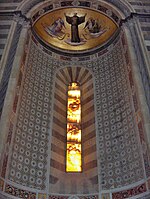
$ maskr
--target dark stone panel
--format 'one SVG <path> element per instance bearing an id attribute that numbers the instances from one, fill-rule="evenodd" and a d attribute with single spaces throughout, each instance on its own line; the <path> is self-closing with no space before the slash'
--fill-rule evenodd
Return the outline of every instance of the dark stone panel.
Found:
<path id="1" fill-rule="evenodd" d="M 66 143 L 66 137 L 62 135 L 54 129 L 53 128 L 52 135 L 53 137 L 57 137 L 56 138 L 64 143 Z"/>
<path id="2" fill-rule="evenodd" d="M 91 3 L 86 1 L 78 1 L 81 3 L 78 5 L 86 7 L 90 7 Z"/>
<path id="3" fill-rule="evenodd" d="M 91 75 L 81 84 L 83 85 L 88 82 L 92 79 L 92 75 Z"/>
<path id="4" fill-rule="evenodd" d="M 24 0 L 13 0 L 14 3 L 21 2 Z"/>
<path id="5" fill-rule="evenodd" d="M 98 5 L 98 10 L 102 11 L 102 12 L 106 13 L 107 9 L 108 8 L 103 7 L 105 6 Z"/>
<path id="6" fill-rule="evenodd" d="M 51 167 L 52 167 L 63 172 L 65 172 L 65 164 L 63 164 L 59 162 L 55 161 L 57 160 L 51 159 L 50 162 Z"/>
<path id="7" fill-rule="evenodd" d="M 36 20 L 41 16 L 39 10 L 37 13 L 36 12 L 32 18 L 33 23 L 35 20 Z M 50 5 L 46 6 L 44 9 L 43 7 L 44 13 L 53 9 L 53 5 Z"/>
<path id="8" fill-rule="evenodd" d="M 57 99 L 62 105 L 67 106 L 66 100 L 62 99 L 59 95 L 55 93 L 54 96 L 56 101 Z"/>
<path id="9" fill-rule="evenodd" d="M 73 78 L 72 69 L 73 68 L 69 67 L 67 69 L 70 76 L 71 82 L 69 82 L 69 83 L 73 82 Z"/>
<path id="10" fill-rule="evenodd" d="M 93 90 L 93 84 L 91 84 L 83 90 L 84 95 L 85 94 L 91 90 L 92 88 Z"/>
<path id="11" fill-rule="evenodd" d="M 94 94 L 91 95 L 84 100 L 82 101 L 82 105 L 84 105 L 89 102 L 93 100 L 94 98 Z"/>
<path id="12" fill-rule="evenodd" d="M 60 56 L 60 60 L 71 61 L 71 57 L 67 57 L 62 55 Z"/>
<path id="13" fill-rule="evenodd" d="M 84 143 L 89 140 L 96 136 L 96 133 L 94 129 L 93 131 L 89 133 L 85 136 L 83 138 L 83 143 Z"/>
<path id="14" fill-rule="evenodd" d="M 1 0 L 0 3 L 14 3 L 12 2 L 17 3 L 22 2 L 24 0 Z"/>
<path id="15" fill-rule="evenodd" d="M 65 156 L 65 150 L 63 150 L 57 146 L 52 143 L 51 146 L 51 150 L 56 153 L 62 156 L 63 159 Z"/>
<path id="16" fill-rule="evenodd" d="M 143 3 L 139 2 L 130 2 L 131 5 L 141 6 L 142 10 L 143 8 L 143 6 L 150 6 L 150 3 L 145 3 L 141 2 Z"/>
<path id="17" fill-rule="evenodd" d="M 94 105 L 90 106 L 92 107 L 88 107 L 84 112 L 83 110 L 83 115 L 91 114 L 94 110 Z"/>
<path id="18" fill-rule="evenodd" d="M 142 22 L 150 22 L 150 18 L 139 18 L 139 21 Z"/>
<path id="19" fill-rule="evenodd" d="M 0 29 L 2 30 L 3 29 L 10 29 L 11 25 L 0 25 Z"/>
<path id="20" fill-rule="evenodd" d="M 86 171 L 94 168 L 97 167 L 97 162 L 98 161 L 94 160 L 90 162 L 88 162 L 88 163 L 84 165 L 84 171 Z"/>
<path id="21" fill-rule="evenodd" d="M 95 177 L 90 178 L 91 183 L 94 184 L 98 184 L 98 176 L 93 176 Z"/>
<path id="22" fill-rule="evenodd" d="M 9 34 L 0 34 L 0 38 L 2 39 L 6 39 L 8 35 Z"/>
<path id="23" fill-rule="evenodd" d="M 53 123 L 57 124 L 59 126 L 64 129 L 66 128 L 66 124 L 65 124 L 61 121 L 55 117 L 53 117 Z"/>
<path id="24" fill-rule="evenodd" d="M 64 117 L 67 117 L 67 111 L 62 110 L 62 109 L 55 104 L 54 105 L 54 110 L 58 113 Z"/>
<path id="25" fill-rule="evenodd" d="M 95 123 L 95 118 L 93 118 L 88 121 L 83 123 L 82 126 L 83 129 L 87 128 Z"/>
<path id="26" fill-rule="evenodd" d="M 48 6 L 44 8 L 45 13 L 46 12 L 49 11 L 53 9 L 53 5 L 48 5 Z"/>
<path id="27" fill-rule="evenodd" d="M 90 56 L 86 57 L 81 57 L 80 56 L 79 61 L 89 61 L 90 60 Z"/>
<path id="28" fill-rule="evenodd" d="M 135 12 L 139 13 L 143 12 L 143 8 L 141 6 L 141 9 L 136 9 L 135 7 Z"/>
<path id="29" fill-rule="evenodd" d="M 144 25 L 144 28 L 141 24 L 141 27 L 142 31 L 150 31 L 150 25 L 146 27 Z"/>
<path id="30" fill-rule="evenodd" d="M 78 81 L 78 79 L 81 69 L 81 67 L 77 67 L 76 74 L 75 81 Z"/>
<path id="31" fill-rule="evenodd" d="M 90 155 L 92 153 L 96 152 L 96 145 L 94 145 L 84 150 L 84 156 Z"/>
<path id="32" fill-rule="evenodd" d="M 57 78 L 64 84 L 66 84 L 66 81 L 57 74 L 56 77 Z"/>
<path id="33" fill-rule="evenodd" d="M 2 15 L 0 17 L 0 21 L 3 20 L 7 20 L 5 21 L 10 20 L 14 19 L 13 18 L 13 16 L 8 16 L 4 15 L 6 16 Z"/>
<path id="34" fill-rule="evenodd" d="M 118 16 L 116 16 L 113 12 L 111 17 L 118 23 L 119 19 Z"/>
<path id="35" fill-rule="evenodd" d="M 150 46 L 147 46 L 148 51 L 150 51 Z"/>
<path id="36" fill-rule="evenodd" d="M 69 84 L 69 81 L 65 71 L 62 69 L 61 71 L 60 69 L 60 74 L 61 72 L 64 78 L 66 83 L 68 82 Z"/>
<path id="37" fill-rule="evenodd" d="M 144 39 L 146 40 L 150 40 L 150 34 L 146 33 L 145 35 L 144 33 Z"/>
<path id="38" fill-rule="evenodd" d="M 56 184 L 58 182 L 58 178 L 51 175 L 50 174 L 49 179 L 50 183 L 52 184 Z"/>
<path id="39" fill-rule="evenodd" d="M 67 95 L 66 91 L 61 85 L 57 84 L 57 81 L 55 84 L 55 89 L 57 89 L 64 94 L 65 92 Z"/>
<path id="40" fill-rule="evenodd" d="M 74 1 L 63 1 L 65 2 L 61 2 L 61 6 L 63 7 L 68 6 L 73 6 L 72 3 Z"/>
<path id="41" fill-rule="evenodd" d="M 86 77 L 89 72 L 86 70 L 85 69 L 84 73 L 83 73 L 78 81 L 81 82 L 82 82 L 82 80 Z"/>
<path id="42" fill-rule="evenodd" d="M 0 44 L 0 49 L 4 49 L 5 45 L 6 44 Z"/>
<path id="43" fill-rule="evenodd" d="M 4 11 L 9 10 L 14 10 L 18 7 L 16 6 L 11 6 L 5 7 L 7 6 L 4 7 L 0 6 L 0 10 L 6 10 Z"/>

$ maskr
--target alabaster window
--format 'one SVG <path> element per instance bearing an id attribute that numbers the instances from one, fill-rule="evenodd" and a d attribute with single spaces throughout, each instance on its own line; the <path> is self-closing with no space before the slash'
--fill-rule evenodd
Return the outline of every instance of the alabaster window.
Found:
<path id="1" fill-rule="evenodd" d="M 81 154 L 82 150 L 81 141 L 81 94 L 80 87 L 78 83 L 73 82 L 68 86 L 67 113 L 67 141 L 66 160 L 66 172 L 81 172 L 82 170 L 82 159 Z"/>

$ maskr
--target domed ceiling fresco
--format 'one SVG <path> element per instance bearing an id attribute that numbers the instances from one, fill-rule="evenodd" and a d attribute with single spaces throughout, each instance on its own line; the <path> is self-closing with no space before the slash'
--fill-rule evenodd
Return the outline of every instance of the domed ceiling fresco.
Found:
<path id="1" fill-rule="evenodd" d="M 71 51 L 83 51 L 92 49 L 103 45 L 107 43 L 117 30 L 118 27 L 116 23 L 106 15 L 94 10 L 81 8 L 65 8 L 63 9 L 59 9 L 48 13 L 40 17 L 35 23 L 33 27 L 34 30 L 40 39 L 52 47 L 64 50 Z"/>

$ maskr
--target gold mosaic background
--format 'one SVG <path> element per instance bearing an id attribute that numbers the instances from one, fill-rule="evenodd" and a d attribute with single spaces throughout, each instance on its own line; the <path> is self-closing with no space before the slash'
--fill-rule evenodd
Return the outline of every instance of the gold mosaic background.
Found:
<path id="1" fill-rule="evenodd" d="M 88 50 L 104 44 L 110 39 L 117 29 L 117 26 L 114 21 L 113 21 L 107 16 L 99 12 L 88 9 L 78 8 L 66 8 L 62 9 L 59 9 L 44 15 L 34 24 L 34 29 L 35 31 L 42 40 L 48 44 L 61 49 L 75 51 L 79 51 Z M 81 24 L 78 26 L 79 30 L 79 34 L 80 38 L 84 39 L 85 43 L 76 46 L 66 43 L 65 40 L 70 37 L 69 34 L 71 34 L 71 25 L 66 22 L 65 12 L 67 16 L 73 16 L 75 12 L 80 18 L 80 16 L 84 16 L 86 13 L 85 22 Z M 66 38 L 61 37 L 57 38 L 58 37 L 53 37 L 50 35 L 45 31 L 43 26 L 45 26 L 50 27 L 59 17 L 63 19 L 65 24 L 65 28 L 63 28 L 63 30 L 66 34 Z M 89 34 L 84 28 L 86 23 L 90 17 L 97 20 L 101 26 L 101 30 L 106 30 L 103 34 L 97 37 L 94 37 Z"/>

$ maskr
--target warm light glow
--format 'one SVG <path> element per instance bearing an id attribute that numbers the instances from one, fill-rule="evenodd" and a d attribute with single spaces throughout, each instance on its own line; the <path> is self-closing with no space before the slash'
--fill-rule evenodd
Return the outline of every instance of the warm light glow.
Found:
<path id="1" fill-rule="evenodd" d="M 71 144 L 67 144 L 67 166 L 66 171 L 69 172 L 80 172 L 81 170 L 81 144 L 77 144 L 69 143 Z"/>
<path id="2" fill-rule="evenodd" d="M 76 96 L 78 99 L 80 96 L 80 90 L 69 90 L 68 92 L 68 96 L 71 97 Z"/>
<path id="3" fill-rule="evenodd" d="M 81 113 L 80 94 L 81 96 L 79 87 L 77 83 L 73 83 L 68 86 L 68 98 L 67 117 L 67 143 L 66 162 L 66 171 L 69 172 L 81 172 Z"/>

